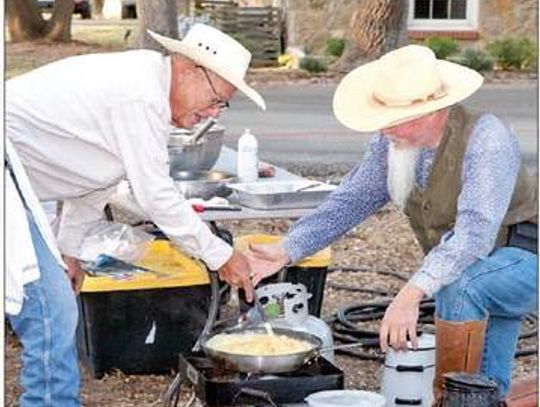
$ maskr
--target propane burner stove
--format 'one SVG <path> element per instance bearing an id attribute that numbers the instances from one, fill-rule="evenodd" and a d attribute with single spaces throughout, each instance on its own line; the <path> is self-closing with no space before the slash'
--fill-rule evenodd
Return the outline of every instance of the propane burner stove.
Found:
<path id="1" fill-rule="evenodd" d="M 199 400 L 209 407 L 253 405 L 262 406 L 279 406 L 284 403 L 303 403 L 305 397 L 318 391 L 344 389 L 343 372 L 337 367 L 323 357 L 319 357 L 307 363 L 295 372 L 280 374 L 250 374 L 234 372 L 223 369 L 201 353 L 196 353 L 189 355 L 179 355 L 179 373 L 182 377 L 183 383 L 192 385 Z"/>

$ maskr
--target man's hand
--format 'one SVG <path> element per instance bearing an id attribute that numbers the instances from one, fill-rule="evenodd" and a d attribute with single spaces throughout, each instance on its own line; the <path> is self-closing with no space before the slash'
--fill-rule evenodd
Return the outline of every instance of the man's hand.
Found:
<path id="1" fill-rule="evenodd" d="M 395 350 L 407 350 L 407 334 L 411 342 L 415 350 L 418 345 L 416 333 L 416 328 L 419 312 L 419 305 L 424 295 L 424 292 L 411 284 L 407 284 L 401 289 L 387 309 L 380 328 L 380 344 L 383 352 L 387 351 L 388 345 L 392 346 Z"/>
<path id="2" fill-rule="evenodd" d="M 76 295 L 79 295 L 84 280 L 85 274 L 84 270 L 81 268 L 79 260 L 75 258 L 67 256 L 63 256 L 64 261 L 68 268 L 66 272 L 71 283 L 73 289 Z"/>
<path id="3" fill-rule="evenodd" d="M 290 262 L 290 258 L 286 251 L 281 244 L 269 244 L 265 245 L 261 244 L 249 244 L 249 250 L 246 255 L 252 270 L 251 277 L 254 286 L 257 286 L 261 280 L 278 272 Z"/>
<path id="4" fill-rule="evenodd" d="M 218 270 L 219 279 L 234 287 L 240 287 L 244 289 L 247 302 L 252 302 L 254 289 L 250 279 L 250 266 L 245 256 L 241 253 L 235 250 L 234 249 L 232 257 Z"/>

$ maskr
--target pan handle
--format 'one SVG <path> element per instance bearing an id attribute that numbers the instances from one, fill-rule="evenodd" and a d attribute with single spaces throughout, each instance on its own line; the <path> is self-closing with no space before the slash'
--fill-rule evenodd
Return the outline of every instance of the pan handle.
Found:
<path id="1" fill-rule="evenodd" d="M 312 360 L 320 356 L 322 356 L 322 353 L 333 350 L 353 348 L 362 346 L 364 344 L 360 342 L 356 342 L 358 343 L 352 343 L 340 345 L 321 347 L 317 349 L 308 352 L 306 357 L 304 361 L 307 362 Z"/>
<path id="2" fill-rule="evenodd" d="M 361 342 L 355 342 L 357 343 L 352 343 L 340 345 L 331 346 L 323 347 L 319 348 L 318 352 L 319 354 L 326 351 L 337 350 L 342 349 L 346 349 L 363 346 L 365 344 Z"/>

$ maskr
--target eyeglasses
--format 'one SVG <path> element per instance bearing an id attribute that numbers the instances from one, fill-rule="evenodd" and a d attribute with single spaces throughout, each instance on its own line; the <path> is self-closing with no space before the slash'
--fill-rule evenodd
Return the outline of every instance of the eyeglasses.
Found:
<path id="1" fill-rule="evenodd" d="M 220 111 L 224 111 L 228 109 L 229 109 L 230 105 L 229 102 L 222 99 L 217 92 L 208 74 L 206 69 L 202 66 L 198 65 L 196 67 L 201 69 L 203 72 L 214 94 L 214 98 L 213 107 L 217 107 Z"/>

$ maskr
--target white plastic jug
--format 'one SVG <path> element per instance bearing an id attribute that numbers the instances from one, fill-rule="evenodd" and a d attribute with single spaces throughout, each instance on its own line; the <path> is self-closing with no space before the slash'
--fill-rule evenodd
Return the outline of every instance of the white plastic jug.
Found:
<path id="1" fill-rule="evenodd" d="M 240 182 L 253 182 L 258 180 L 258 142 L 255 136 L 251 134 L 249 129 L 245 129 L 244 134 L 238 139 L 237 174 Z"/>
<path id="2" fill-rule="evenodd" d="M 386 399 L 382 395 L 372 392 L 356 390 L 331 390 L 314 393 L 305 398 L 309 407 L 384 407 L 386 403 Z"/>

